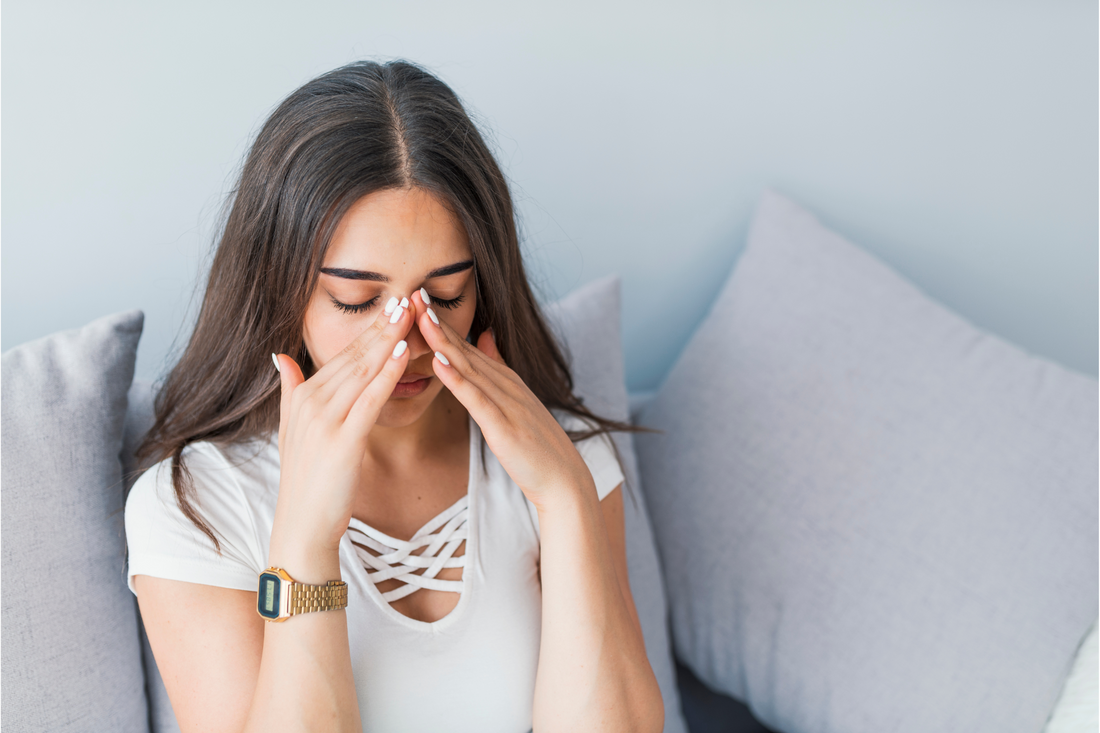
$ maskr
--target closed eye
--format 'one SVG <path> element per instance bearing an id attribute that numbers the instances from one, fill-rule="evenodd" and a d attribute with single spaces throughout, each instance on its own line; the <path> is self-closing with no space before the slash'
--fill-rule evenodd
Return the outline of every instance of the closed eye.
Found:
<path id="1" fill-rule="evenodd" d="M 334 306 L 346 313 L 356 314 L 375 305 L 381 296 L 377 296 L 363 303 L 352 305 L 343 303 L 330 296 L 332 302 Z"/>
<path id="2" fill-rule="evenodd" d="M 439 299 L 429 294 L 431 301 L 431 305 L 438 305 L 447 309 L 451 309 L 455 308 L 466 298 L 463 294 L 453 299 L 447 300 Z"/>
<path id="3" fill-rule="evenodd" d="M 376 305 L 379 300 L 380 296 L 377 296 L 363 303 L 357 304 L 346 304 L 341 302 L 330 296 L 331 301 L 335 307 L 348 314 L 357 314 Z M 460 295 L 453 299 L 445 300 L 429 295 L 431 301 L 431 305 L 437 305 L 443 308 L 449 309 L 453 309 L 459 306 L 465 299 L 465 295 Z"/>

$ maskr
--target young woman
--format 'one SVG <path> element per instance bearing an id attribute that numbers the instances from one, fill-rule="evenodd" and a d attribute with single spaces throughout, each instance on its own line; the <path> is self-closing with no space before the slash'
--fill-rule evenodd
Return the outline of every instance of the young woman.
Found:
<path id="1" fill-rule="evenodd" d="M 574 395 L 567 361 L 541 314 L 525 276 L 507 183 L 479 133 L 448 86 L 413 64 L 360 62 L 327 73 L 293 92 L 266 121 L 246 159 L 211 268 L 197 324 L 186 349 L 157 392 L 155 423 L 138 452 L 144 470 L 127 499 L 128 573 L 160 672 L 182 731 L 660 731 L 664 712 L 626 576 L 621 463 L 607 432 L 632 427 L 591 414 Z"/>

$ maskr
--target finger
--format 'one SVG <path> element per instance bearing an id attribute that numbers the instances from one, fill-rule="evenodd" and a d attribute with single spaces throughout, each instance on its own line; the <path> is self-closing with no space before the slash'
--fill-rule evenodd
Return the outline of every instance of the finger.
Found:
<path id="1" fill-rule="evenodd" d="M 505 429 L 507 415 L 515 412 L 516 400 L 510 393 L 509 380 L 501 374 L 493 373 L 498 366 L 463 340 L 448 326 L 445 334 L 437 326 L 432 335 L 424 334 L 429 344 L 436 348 L 432 364 L 434 373 L 444 386 L 463 404 L 483 430 L 492 425 Z M 476 367 L 467 355 L 467 351 L 477 363 Z M 446 349 L 451 355 L 444 354 L 440 349 Z M 422 335 L 428 326 L 421 326 Z M 429 321 L 427 317 L 422 317 L 421 322 Z"/>
<path id="2" fill-rule="evenodd" d="M 420 287 L 412 296 L 410 300 L 418 305 L 418 313 L 424 313 L 432 304 L 431 298 L 423 287 Z"/>
<path id="3" fill-rule="evenodd" d="M 441 362 L 438 358 L 432 363 L 437 372 L 440 364 L 448 365 L 457 370 L 467 379 L 472 381 L 490 396 L 496 399 L 502 390 L 510 390 L 514 384 L 513 373 L 504 365 L 495 361 L 469 343 L 445 321 L 436 317 L 433 309 L 429 305 L 420 319 L 420 332 L 433 350 L 444 355 L 445 362 Z"/>
<path id="4" fill-rule="evenodd" d="M 394 331 L 394 324 L 399 335 L 380 347 L 389 352 L 398 340 L 405 337 L 408 325 L 407 312 L 408 299 L 391 297 L 384 308 L 367 329 L 345 346 L 343 350 L 326 364 L 326 369 L 331 363 L 332 369 L 324 372 L 316 387 L 319 397 L 326 402 L 335 394 L 350 374 L 363 369 L 362 363 L 387 332 Z M 380 364 L 382 359 L 377 357 L 375 361 Z"/>
<path id="5" fill-rule="evenodd" d="M 386 359 L 373 379 L 360 391 L 347 413 L 344 423 L 344 429 L 349 438 L 365 446 L 366 438 L 375 423 L 382 408 L 389 399 L 396 385 L 404 373 L 409 357 L 409 351 L 405 341 L 401 339 Z"/>
<path id="6" fill-rule="evenodd" d="M 332 380 L 338 373 L 347 368 L 368 352 L 372 343 L 378 339 L 389 327 L 392 314 L 400 305 L 399 299 L 391 298 L 386 306 L 363 332 L 350 342 L 337 354 L 316 371 L 310 381 L 319 389 Z M 331 393 L 333 389 L 328 389 L 326 395 Z"/>
<path id="7" fill-rule="evenodd" d="M 491 328 L 482 332 L 477 341 L 477 348 L 495 361 L 505 366 L 506 364 L 496 345 L 495 337 Z"/>
<path id="8" fill-rule="evenodd" d="M 444 354 L 447 359 L 457 364 L 465 362 L 472 365 L 472 370 L 494 375 L 496 382 L 500 383 L 500 377 L 504 377 L 509 381 L 516 382 L 515 376 L 502 360 L 496 361 L 468 342 L 460 335 L 428 305 L 423 307 L 423 312 L 418 321 L 421 333 L 431 348 Z"/>
<path id="9" fill-rule="evenodd" d="M 489 425 L 503 425 L 507 420 L 510 404 L 514 401 L 490 379 L 482 377 L 476 381 L 470 378 L 471 372 L 467 361 L 465 367 L 456 368 L 455 363 L 437 350 L 432 363 L 434 373 L 441 382 L 464 406 L 484 432 Z"/>
<path id="10" fill-rule="evenodd" d="M 426 295 L 426 292 L 422 287 L 411 296 L 410 298 L 404 299 L 407 311 L 412 315 L 412 322 L 415 324 L 419 317 L 424 311 L 426 307 L 423 300 L 420 296 L 421 294 Z"/>
<path id="11" fill-rule="evenodd" d="M 275 366 L 279 372 L 281 388 L 279 434 L 278 442 L 280 454 L 282 454 L 290 415 L 291 397 L 293 391 L 306 380 L 299 366 L 294 359 L 284 354 L 273 354 Z"/>
<path id="12" fill-rule="evenodd" d="M 328 414 L 333 419 L 341 422 L 345 421 L 353 405 L 368 385 L 374 381 L 387 365 L 400 341 L 404 340 L 412 326 L 412 316 L 403 306 L 398 306 L 387 322 L 385 330 L 369 345 L 357 351 L 354 359 L 350 359 L 338 373 L 322 388 Z M 406 364 L 408 356 L 401 356 Z"/>

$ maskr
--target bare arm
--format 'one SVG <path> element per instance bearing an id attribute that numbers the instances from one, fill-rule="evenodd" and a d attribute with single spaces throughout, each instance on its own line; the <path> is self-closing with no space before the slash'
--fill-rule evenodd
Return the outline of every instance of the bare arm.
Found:
<path id="1" fill-rule="evenodd" d="M 542 627 L 533 709 L 534 730 L 540 733 L 556 731 L 659 731 L 663 726 L 663 705 L 656 679 L 649 664 L 626 577 L 621 498 L 611 499 L 606 513 L 601 507 L 591 473 L 561 424 L 502 357 L 490 329 L 481 333 L 473 346 L 446 323 L 424 316 L 417 321 L 422 335 L 436 352 L 432 370 L 470 412 L 499 462 L 538 512 L 541 539 Z"/>
<path id="2" fill-rule="evenodd" d="M 349 647 L 346 611 L 307 612 L 280 622 L 265 622 L 256 611 L 257 593 L 135 575 L 135 588 L 151 645 L 182 731 L 362 731 Z M 408 362 L 408 351 L 393 348 L 412 326 L 412 317 L 399 307 L 391 324 L 388 314 L 383 315 L 306 381 L 297 363 L 285 354 L 275 360 L 281 374 L 282 395 L 279 433 L 280 485 L 267 562 L 284 569 L 297 581 L 318 586 L 340 578 L 338 544 L 349 522 L 368 434 Z"/>
<path id="3" fill-rule="evenodd" d="M 362 727 L 350 655 L 346 610 L 298 614 L 282 622 L 265 622 L 263 656 L 246 731 L 361 731 Z M 278 530 L 278 516 L 270 553 L 270 565 L 286 569 L 297 581 L 314 585 L 323 585 L 329 580 L 340 578 L 338 551 L 315 549 L 304 543 L 297 545 L 285 540 Z"/>
<path id="4" fill-rule="evenodd" d="M 641 624 L 637 612 L 630 587 L 626 551 L 626 545 L 622 483 L 607 494 L 600 503 L 601 510 L 607 532 L 617 576 L 624 598 L 639 634 L 642 634 Z"/>
<path id="5" fill-rule="evenodd" d="M 143 623 L 181 731 L 242 731 L 250 709 L 260 665 L 264 632 L 263 621 L 255 611 L 256 593 L 170 580 L 136 574 L 133 579 Z"/>
<path id="6" fill-rule="evenodd" d="M 134 582 L 146 631 L 181 731 L 361 731 L 361 725 L 349 651 L 345 610 L 297 615 L 281 623 L 267 623 L 256 613 L 257 593 L 136 575 Z M 282 562 L 296 579 L 311 583 L 339 577 L 339 567 L 325 569 L 322 561 L 312 576 L 305 571 L 305 563 L 292 561 L 287 552 L 280 561 L 273 547 L 272 563 Z"/>
<path id="7" fill-rule="evenodd" d="M 592 486 L 560 494 L 562 501 L 539 509 L 543 598 L 542 635 L 533 714 L 535 731 L 661 731 L 665 713 L 659 689 L 646 655 L 640 624 L 628 585 L 621 487 L 614 490 L 600 503 Z"/>

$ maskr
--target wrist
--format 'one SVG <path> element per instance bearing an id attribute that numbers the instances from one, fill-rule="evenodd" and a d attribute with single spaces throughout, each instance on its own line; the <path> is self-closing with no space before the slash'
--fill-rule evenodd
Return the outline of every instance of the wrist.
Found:
<path id="1" fill-rule="evenodd" d="M 344 610 L 347 605 L 347 584 L 338 580 L 332 580 L 323 585 L 304 583 L 290 575 L 285 569 L 271 565 L 259 575 L 257 610 L 260 616 L 268 621 L 281 623 L 296 615 L 314 612 Z"/>
<path id="2" fill-rule="evenodd" d="M 571 514 L 593 508 L 598 508 L 599 504 L 594 482 L 590 478 L 587 480 L 567 481 L 542 491 L 532 501 L 542 522 L 542 517 L 566 513 Z"/>
<path id="3" fill-rule="evenodd" d="M 314 585 L 322 585 L 331 580 L 341 579 L 338 545 L 334 546 L 308 538 L 300 539 L 273 533 L 269 550 L 268 566 L 283 568 L 298 582 Z"/>

